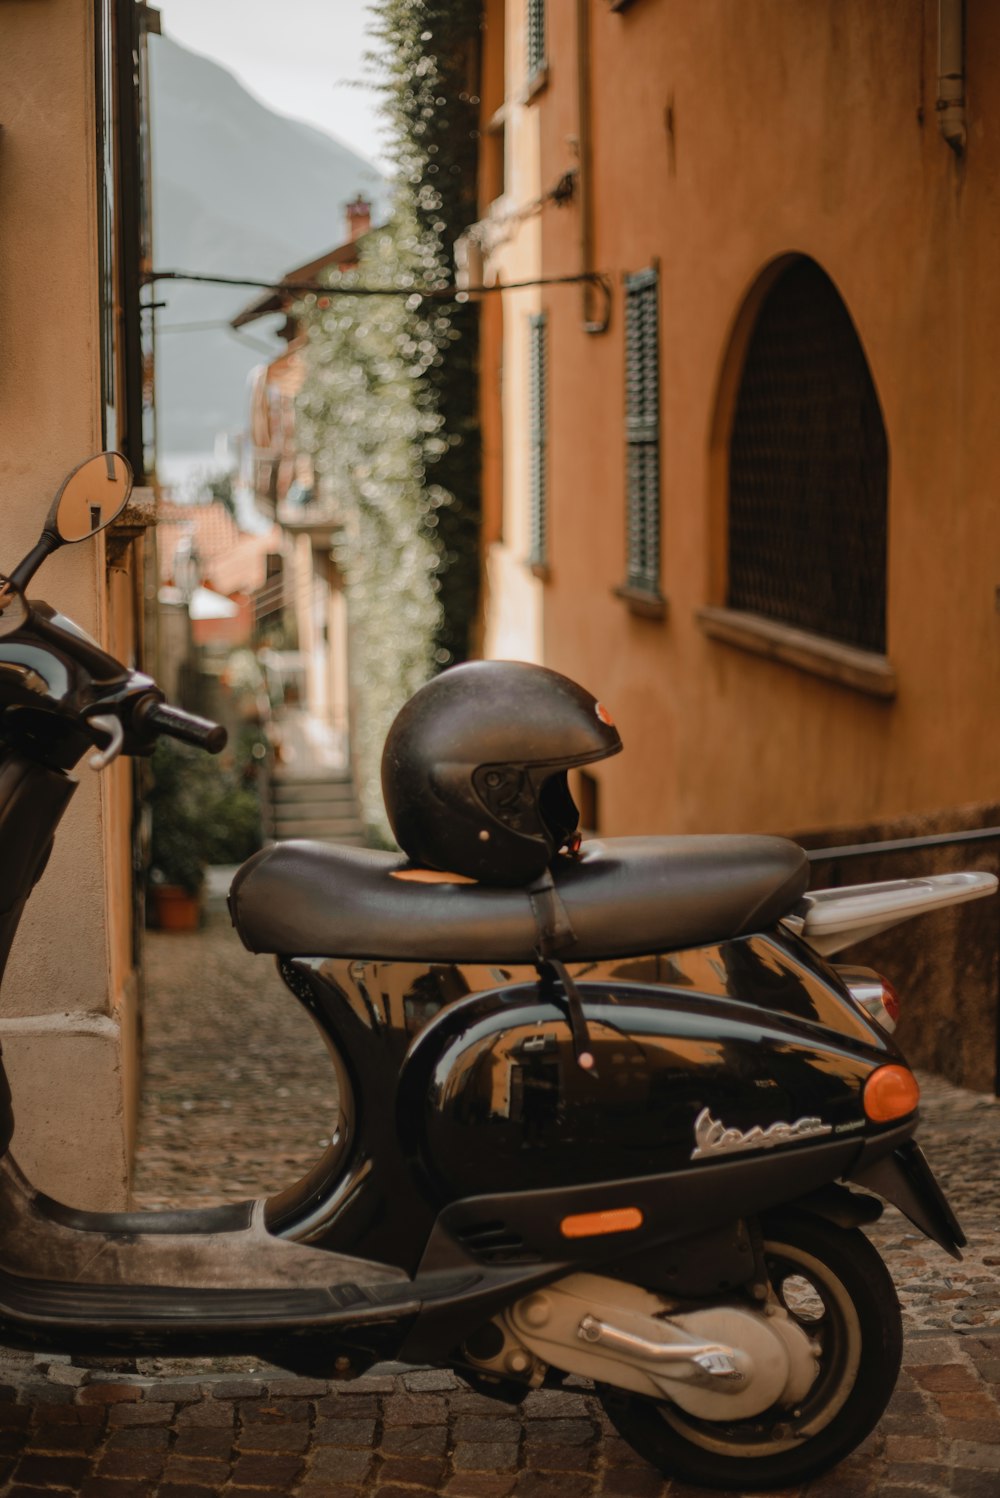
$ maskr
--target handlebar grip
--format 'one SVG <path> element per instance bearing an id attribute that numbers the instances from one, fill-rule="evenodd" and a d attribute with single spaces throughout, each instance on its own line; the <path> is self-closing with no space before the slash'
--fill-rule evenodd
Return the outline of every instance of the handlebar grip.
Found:
<path id="1" fill-rule="evenodd" d="M 228 734 L 224 726 L 154 699 L 150 698 L 137 705 L 132 716 L 142 729 L 170 736 L 204 749 L 213 754 L 220 752 L 227 742 Z"/>

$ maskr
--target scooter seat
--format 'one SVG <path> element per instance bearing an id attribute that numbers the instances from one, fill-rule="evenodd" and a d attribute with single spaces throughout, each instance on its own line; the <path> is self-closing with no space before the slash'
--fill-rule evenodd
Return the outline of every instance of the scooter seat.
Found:
<path id="1" fill-rule="evenodd" d="M 253 856 L 237 873 L 228 898 L 233 923 L 249 951 L 290 956 L 333 956 L 443 962 L 529 963 L 539 938 L 535 918 L 527 891 L 462 882 L 424 882 L 400 854 L 296 840 L 276 843 Z M 700 945 L 768 928 L 789 912 L 805 891 L 809 874 L 806 856 L 793 841 L 765 836 L 620 837 L 584 843 L 580 860 L 560 860 L 554 879 L 576 937 L 559 954 L 575 961 L 634 955 Z"/>

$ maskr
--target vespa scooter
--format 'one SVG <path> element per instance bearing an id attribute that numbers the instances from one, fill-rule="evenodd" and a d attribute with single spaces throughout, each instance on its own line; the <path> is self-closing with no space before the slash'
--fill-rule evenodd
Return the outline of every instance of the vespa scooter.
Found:
<path id="1" fill-rule="evenodd" d="M 396 878 L 407 862 L 396 854 L 293 841 L 263 849 L 238 872 L 229 898 L 235 927 L 250 951 L 269 953 L 329 1045 L 340 1109 L 330 1146 L 305 1177 L 274 1196 L 206 1210 L 96 1213 L 67 1207 L 36 1190 L 14 1163 L 11 1093 L 0 1070 L 0 1338 L 16 1345 L 95 1353 L 251 1354 L 300 1372 L 348 1377 L 387 1357 L 454 1368 L 477 1389 L 511 1401 L 575 1374 L 591 1379 L 621 1434 L 666 1474 L 714 1488 L 788 1486 L 826 1469 L 855 1448 L 882 1415 L 902 1356 L 900 1312 L 889 1273 L 861 1230 L 891 1201 L 946 1252 L 960 1258 L 963 1235 L 916 1143 L 918 1086 L 892 1038 L 895 998 L 877 974 L 827 963 L 839 949 L 920 912 L 992 892 L 992 875 L 962 874 L 808 894 L 806 855 L 784 839 L 740 836 L 596 839 L 552 875 L 575 936 L 564 963 L 540 955 L 533 907 L 524 889 Z M 131 475 L 119 454 L 100 454 L 73 471 L 55 498 L 38 542 L 0 587 L 0 971 L 75 785 L 71 771 L 87 753 L 98 771 L 120 754 L 146 754 L 164 733 L 218 752 L 224 730 L 167 704 L 154 682 L 113 659 L 68 619 L 23 592 L 47 555 L 108 525 L 127 500 Z"/>

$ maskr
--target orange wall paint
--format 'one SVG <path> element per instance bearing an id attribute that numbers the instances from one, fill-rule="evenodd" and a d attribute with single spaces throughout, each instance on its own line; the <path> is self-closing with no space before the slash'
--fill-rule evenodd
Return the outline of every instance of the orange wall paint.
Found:
<path id="1" fill-rule="evenodd" d="M 583 331 L 580 287 L 546 287 L 536 294 L 549 316 L 550 578 L 529 585 L 540 596 L 540 658 L 579 679 L 612 705 L 626 744 L 626 755 L 599 768 L 603 832 L 793 829 L 857 823 L 994 798 L 1000 786 L 996 728 L 1000 721 L 1000 429 L 994 415 L 1000 299 L 1000 124 L 989 104 L 1000 88 L 1000 11 L 983 0 L 968 0 L 968 152 L 958 161 L 936 129 L 936 9 L 911 0 L 873 7 L 862 0 L 761 0 L 749 7 L 718 0 L 676 5 L 637 0 L 620 14 L 590 0 L 593 262 L 615 286 L 611 328 L 599 337 Z M 791 251 L 813 255 L 839 288 L 865 348 L 884 415 L 890 451 L 888 653 L 899 688 L 888 702 L 707 638 L 697 616 L 713 596 L 712 435 L 730 340 L 741 306 L 768 262 Z M 625 572 L 622 276 L 658 261 L 660 276 L 662 584 L 669 608 L 663 621 L 635 617 L 614 593 Z M 533 178 L 543 191 L 578 162 L 577 6 L 549 5 L 549 69 L 546 88 L 527 105 L 538 137 L 512 132 L 512 177 L 528 176 L 520 155 L 538 151 Z M 581 269 L 579 197 L 567 207 L 544 206 L 537 235 L 516 266 L 552 276 Z M 510 408 L 522 354 L 512 292 L 504 314 L 505 518 L 524 504 L 516 456 L 527 440 L 527 408 Z M 510 588 L 529 588 L 505 524 L 505 541 L 493 545 L 485 640 Z M 496 372 L 484 367 L 484 400 L 494 399 Z M 508 98 L 523 87 L 508 69 Z"/>

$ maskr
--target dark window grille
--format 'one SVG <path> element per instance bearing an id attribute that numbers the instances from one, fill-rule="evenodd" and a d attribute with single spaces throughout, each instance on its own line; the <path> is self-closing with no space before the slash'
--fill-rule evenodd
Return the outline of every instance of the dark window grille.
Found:
<path id="1" fill-rule="evenodd" d="M 888 447 L 878 399 L 861 344 L 840 294 L 816 263 L 804 258 L 794 261 L 767 292 L 751 336 L 736 401 L 729 456 L 729 541 L 727 605 L 866 650 L 884 654 L 886 641 L 886 550 Z"/>
<path id="2" fill-rule="evenodd" d="M 529 80 L 544 68 L 546 61 L 546 49 L 545 0 L 527 0 L 527 68 Z"/>
<path id="3" fill-rule="evenodd" d="M 547 320 L 545 314 L 532 315 L 529 321 L 530 517 L 530 542 L 529 561 L 532 565 L 545 566 L 548 560 L 547 410 L 548 404 L 547 377 Z"/>
<path id="4" fill-rule="evenodd" d="M 626 417 L 627 479 L 626 502 L 627 524 L 627 589 L 659 597 L 660 573 L 659 329 L 657 271 L 649 268 L 625 279 Z"/>
<path id="5" fill-rule="evenodd" d="M 140 325 L 141 256 L 149 219 L 143 220 L 141 134 L 145 103 L 141 90 L 139 11 L 134 0 L 94 0 L 97 158 L 98 249 L 101 377 L 104 444 L 119 448 L 129 460 L 140 483 L 146 474 L 143 429 L 150 419 L 144 412 L 144 391 L 151 394 L 152 344 L 144 346 Z"/>

